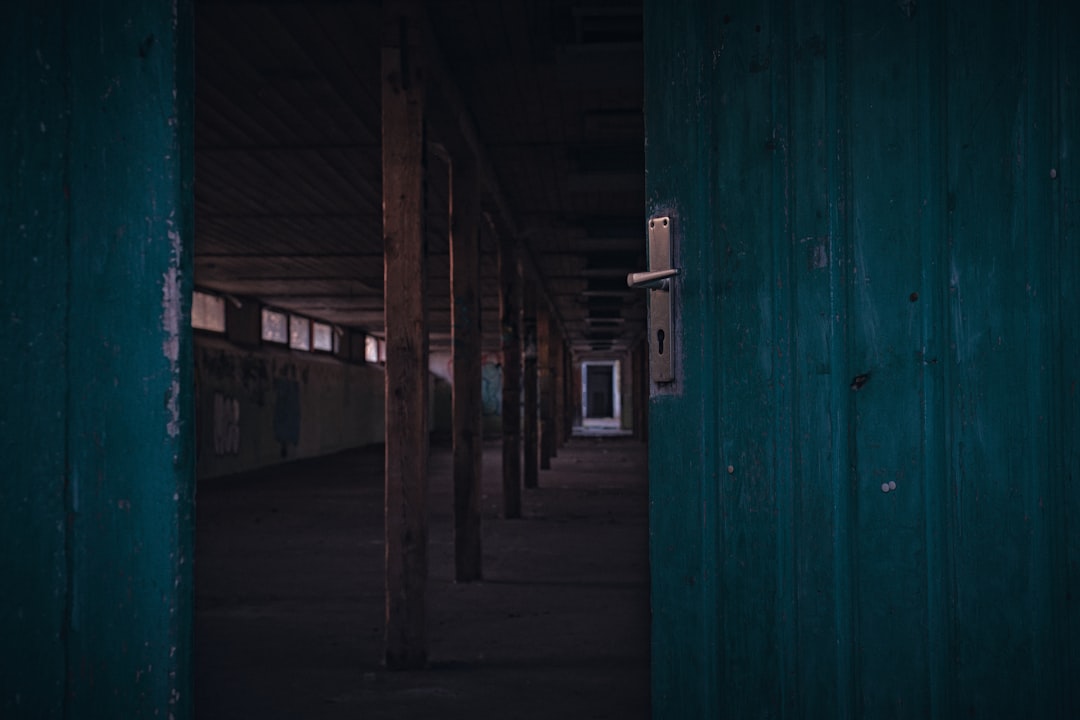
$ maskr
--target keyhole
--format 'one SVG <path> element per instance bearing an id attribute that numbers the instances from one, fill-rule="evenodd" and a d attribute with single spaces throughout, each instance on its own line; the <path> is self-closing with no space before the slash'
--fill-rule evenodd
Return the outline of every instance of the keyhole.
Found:
<path id="1" fill-rule="evenodd" d="M 657 329 L 658 349 L 658 354 L 663 356 L 664 350 L 664 343 L 665 333 L 663 329 Z"/>

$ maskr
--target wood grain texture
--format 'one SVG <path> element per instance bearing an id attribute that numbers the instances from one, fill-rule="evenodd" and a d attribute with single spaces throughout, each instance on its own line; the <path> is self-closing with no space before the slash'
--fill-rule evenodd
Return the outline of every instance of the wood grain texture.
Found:
<path id="1" fill-rule="evenodd" d="M 1057 315 L 1052 335 L 1065 362 L 1055 365 L 1056 389 L 1055 400 L 1060 403 L 1059 412 L 1051 415 L 1057 441 L 1052 447 L 1052 462 L 1061 464 L 1049 477 L 1058 479 L 1049 503 L 1060 507 L 1059 518 L 1053 537 L 1061 540 L 1054 545 L 1057 561 L 1068 569 L 1063 576 L 1054 576 L 1063 586 L 1057 595 L 1055 626 L 1058 630 L 1058 641 L 1063 647 L 1064 677 L 1075 677 L 1080 671 L 1080 614 L 1076 609 L 1076 599 L 1080 597 L 1080 536 L 1070 524 L 1061 529 L 1060 514 L 1069 520 L 1080 517 L 1080 495 L 1074 487 L 1080 472 L 1080 366 L 1066 359 L 1080 357 L 1080 335 L 1077 331 L 1077 309 L 1080 305 L 1080 206 L 1080 168 L 1075 155 L 1065 149 L 1080 136 L 1080 46 L 1071 40 L 1066 29 L 1080 24 L 1080 7 L 1061 2 L 1051 46 L 1057 53 L 1057 88 L 1055 113 L 1057 120 L 1054 135 L 1056 189 L 1056 248 L 1049 258 L 1052 264 L 1051 275 L 1057 288 Z M 1066 709 L 1075 712 L 1080 706 L 1080 687 L 1075 683 L 1066 683 L 1062 700 Z"/>
<path id="2" fill-rule="evenodd" d="M 1076 714 L 1076 530 L 1066 520 L 1077 505 L 1075 432 L 1080 416 L 1073 387 L 1078 258 L 1069 241 L 1077 218 L 1066 147 L 1078 140 L 1076 89 L 1069 81 L 1077 52 L 1058 30 L 1076 23 L 1076 10 L 1055 1 L 984 6 L 961 0 L 939 6 L 821 2 L 798 4 L 759 2 L 729 14 L 702 3 L 646 3 L 647 145 L 649 212 L 673 215 L 681 277 L 674 288 L 681 353 L 675 387 L 653 389 L 650 414 L 654 717 L 1066 717 Z"/>
<path id="3" fill-rule="evenodd" d="M 68 688 L 71 715 L 100 714 L 131 717 L 170 712 L 181 718 L 192 713 L 190 668 L 194 513 L 192 366 L 189 312 L 192 275 L 192 48 L 191 5 L 111 0 L 93 4 L 70 4 L 67 13 L 73 111 L 70 142 L 71 248 L 69 348 L 78 361 L 70 365 L 69 456 L 72 548 Z"/>
<path id="4" fill-rule="evenodd" d="M 8 651 L 0 681 L 0 714 L 16 717 L 190 717 L 191 581 L 194 482 L 193 475 L 190 302 L 192 221 L 191 4 L 105 1 L 4 9 L 5 58 L 2 82 L 10 141 L 3 146 L 5 205 L 2 222 L 4 323 L 11 341 L 3 369 L 14 389 L 4 404 L 5 471 L 2 485 L 3 571 L 10 579 L 0 615 Z"/>
<path id="5" fill-rule="evenodd" d="M 503 236 L 500 240 L 498 259 L 502 353 L 502 430 L 503 516 L 508 519 L 521 517 L 521 395 L 522 359 L 520 329 L 521 325 L 521 279 L 518 260 L 517 238 Z"/>
<path id="6" fill-rule="evenodd" d="M 67 404 L 69 395 L 67 317 L 71 309 L 67 285 L 71 251 L 68 240 L 70 208 L 65 196 L 70 102 L 64 87 L 66 68 L 58 62 L 45 65 L 36 56 L 59 58 L 66 52 L 60 2 L 48 2 L 35 12 L 11 3 L 0 9 L 0 37 L 2 41 L 0 123 L 8 129 L 0 149 L 0 192 L 4 199 L 0 222 L 0 304 L 6 310 L 0 319 L 6 350 L 0 357 L 0 371 L 6 379 L 0 422 L 0 446 L 5 463 L 4 480 L 0 485 L 0 572 L 11 580 L 0 595 L 0 633 L 7 647 L 22 650 L 0 654 L 0 715 L 14 716 L 24 708 L 42 717 L 62 717 L 65 703 L 67 604 L 70 572 L 67 562 Z"/>
<path id="7" fill-rule="evenodd" d="M 482 394 L 480 278 L 480 190 L 474 167 L 465 158 L 453 162 L 452 203 L 451 271 L 453 394 L 453 424 L 455 576 L 458 582 L 478 580 L 482 577 L 481 493 L 482 465 Z"/>
<path id="8" fill-rule="evenodd" d="M 563 369 L 561 385 L 562 385 L 563 406 L 561 415 L 563 419 L 562 428 L 562 436 L 564 445 L 571 438 L 574 424 L 574 407 L 572 381 L 574 358 L 570 338 L 565 334 L 563 338 L 564 352 Z"/>
<path id="9" fill-rule="evenodd" d="M 554 329 L 550 309 L 542 305 L 538 308 L 537 323 L 537 343 L 539 386 L 539 409 L 540 415 L 539 438 L 539 460 L 541 469 L 550 469 L 555 441 L 554 412 L 555 412 L 554 397 L 555 388 L 551 366 L 551 351 Z"/>
<path id="10" fill-rule="evenodd" d="M 524 355 L 523 370 L 523 442 L 524 488 L 538 488 L 539 472 L 539 432 L 537 334 L 537 300 L 535 286 L 527 282 L 524 284 L 522 323 Z"/>
<path id="11" fill-rule="evenodd" d="M 424 84 L 423 57 L 417 34 L 417 3 L 406 0 L 394 1 L 384 6 L 382 127 L 383 153 L 382 189 L 383 193 L 384 274 L 386 345 L 386 448 L 385 499 L 386 607 L 385 662 L 390 669 L 423 668 L 427 660 L 426 602 L 428 535 L 427 513 L 428 413 L 428 347 L 425 298 L 426 268 L 423 222 Z"/>
<path id="12" fill-rule="evenodd" d="M 553 397 L 553 407 L 552 411 L 553 421 L 552 433 L 554 441 L 551 448 L 551 458 L 557 457 L 558 450 L 564 442 L 565 411 L 565 366 L 566 362 L 563 336 L 557 328 L 552 336 L 550 365 L 552 369 Z"/>

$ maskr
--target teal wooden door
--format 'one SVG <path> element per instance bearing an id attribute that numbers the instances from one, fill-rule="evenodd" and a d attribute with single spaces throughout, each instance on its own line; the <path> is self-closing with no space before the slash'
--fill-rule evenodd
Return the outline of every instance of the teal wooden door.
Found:
<path id="1" fill-rule="evenodd" d="M 1080 390 L 1080 231 L 1080 54 L 1073 36 L 1080 25 L 1080 7 L 1068 2 L 876 1 L 740 2 L 645 0 L 647 213 L 673 217 L 675 264 L 684 270 L 673 286 L 676 382 L 651 388 L 650 443 L 653 622 L 653 709 L 655 718 L 1023 718 L 1080 717 Z"/>

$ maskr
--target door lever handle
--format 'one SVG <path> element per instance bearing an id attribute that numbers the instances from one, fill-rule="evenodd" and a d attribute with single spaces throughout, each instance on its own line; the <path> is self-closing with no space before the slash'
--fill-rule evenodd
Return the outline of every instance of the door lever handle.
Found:
<path id="1" fill-rule="evenodd" d="M 633 273 L 628 274 L 627 279 L 628 286 L 635 289 L 648 289 L 666 291 L 670 291 L 670 278 L 679 275 L 681 271 L 677 268 L 672 268 L 663 270 Z"/>

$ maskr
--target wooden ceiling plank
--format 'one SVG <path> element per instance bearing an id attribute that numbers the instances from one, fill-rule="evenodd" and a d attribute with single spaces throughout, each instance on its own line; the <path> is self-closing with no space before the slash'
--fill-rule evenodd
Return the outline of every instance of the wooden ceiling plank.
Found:
<path id="1" fill-rule="evenodd" d="M 277 6 L 276 17 L 282 30 L 292 38 L 298 50 L 320 71 L 328 86 L 335 94 L 342 108 L 347 108 L 359 133 L 346 131 L 346 135 L 353 137 L 361 136 L 372 143 L 380 139 L 380 127 L 377 112 L 380 104 L 368 96 L 359 108 L 354 93 L 363 86 L 337 44 L 316 17 L 311 7 L 299 4 Z M 360 45 L 354 42 L 354 46 L 371 50 L 365 58 L 369 67 L 379 64 L 378 44 Z M 342 89 L 340 69 L 347 67 L 350 71 L 345 82 L 346 87 Z M 316 42 L 303 42 L 297 39 L 302 32 L 307 40 L 316 39 Z M 339 73 L 332 73 L 330 69 L 338 69 Z M 366 116 L 362 109 L 368 110 Z"/>
<path id="2" fill-rule="evenodd" d="M 218 29 L 218 23 L 239 23 L 242 28 L 251 24 L 246 20 L 242 21 L 229 17 L 215 21 L 197 22 L 196 74 L 196 94 L 204 94 L 220 106 L 229 107 L 228 117 L 241 122 L 246 134 L 259 133 L 258 142 L 286 141 L 298 144 L 306 140 L 294 133 L 295 124 L 284 119 L 294 113 L 286 102 L 251 64 L 249 58 L 236 47 L 235 38 L 224 38 Z M 259 16 L 256 11 L 251 17 Z"/>

